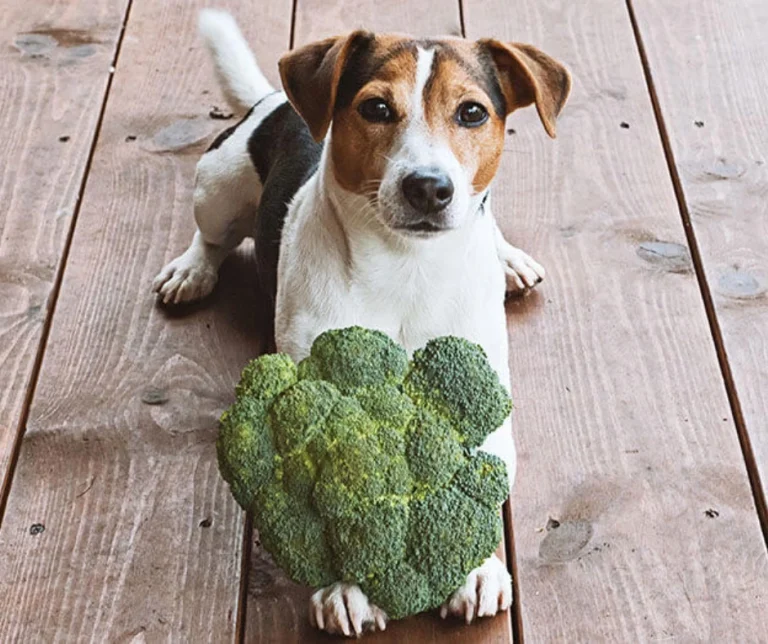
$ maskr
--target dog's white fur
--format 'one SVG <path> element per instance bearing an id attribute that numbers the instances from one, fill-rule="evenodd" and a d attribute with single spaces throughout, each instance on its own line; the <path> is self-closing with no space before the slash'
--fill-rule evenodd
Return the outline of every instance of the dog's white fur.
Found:
<path id="1" fill-rule="evenodd" d="M 525 253 L 506 243 L 492 216 L 489 199 L 482 205 L 483 194 L 473 195 L 469 170 L 462 168 L 448 147 L 431 140 L 419 117 L 422 88 L 431 66 L 431 52 L 420 50 L 414 100 L 418 112 L 395 151 L 382 185 L 390 181 L 393 194 L 376 210 L 366 197 L 345 191 L 336 183 L 326 142 L 319 169 L 298 192 L 289 208 L 280 246 L 275 327 L 277 348 L 297 361 L 306 356 L 314 339 L 327 329 L 356 325 L 382 330 L 412 353 L 434 337 L 450 334 L 465 337 L 481 345 L 504 385 L 509 385 L 507 335 L 504 305 L 505 285 L 514 291 L 530 288 L 543 278 L 543 269 Z M 220 147 L 205 154 L 198 165 L 194 201 L 198 230 L 189 249 L 160 272 L 153 286 L 165 303 L 176 303 L 204 297 L 213 289 L 221 262 L 252 230 L 262 187 L 247 151 L 247 139 L 260 121 L 287 98 L 283 93 L 276 93 L 262 75 L 234 21 L 228 14 L 208 9 L 201 14 L 200 26 L 227 94 L 242 107 L 263 100 L 248 118 Z M 393 193 L 403 174 L 416 165 L 437 165 L 451 176 L 456 191 L 450 215 L 451 230 L 428 238 L 406 237 L 393 232 L 391 226 L 398 213 L 398 197 Z M 337 584 L 312 595 L 309 617 L 318 628 L 347 635 L 361 633 L 364 627 L 385 628 L 386 617 L 355 585 Z M 470 621 L 476 616 L 491 615 L 511 604 L 510 577 L 504 565 L 495 555 L 488 559 L 443 606 L 442 615 L 455 614 Z M 516 469 L 516 457 L 509 418 L 480 448 L 504 459 L 512 487 Z"/>

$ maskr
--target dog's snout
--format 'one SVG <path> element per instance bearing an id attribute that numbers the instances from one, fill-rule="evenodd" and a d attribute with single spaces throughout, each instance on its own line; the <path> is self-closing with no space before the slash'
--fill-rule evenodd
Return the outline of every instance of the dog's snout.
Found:
<path id="1" fill-rule="evenodd" d="M 420 168 L 403 177 L 402 184 L 402 191 L 408 202 L 419 212 L 425 214 L 431 214 L 439 212 L 446 208 L 452 201 L 454 193 L 454 186 L 449 176 L 434 168 Z"/>

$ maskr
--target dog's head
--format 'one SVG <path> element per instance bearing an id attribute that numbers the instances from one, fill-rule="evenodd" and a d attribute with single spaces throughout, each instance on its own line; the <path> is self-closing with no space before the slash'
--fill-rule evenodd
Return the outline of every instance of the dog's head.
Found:
<path id="1" fill-rule="evenodd" d="M 531 45 L 485 40 L 474 42 L 454 38 L 423 40 L 358 31 L 350 35 L 331 38 L 296 49 L 280 59 L 280 70 L 285 91 L 317 141 L 323 140 L 332 124 L 329 152 L 336 180 L 343 189 L 367 197 L 377 216 L 387 227 L 406 235 L 426 236 L 462 226 L 496 173 L 502 155 L 506 116 L 519 107 L 535 104 L 547 134 L 555 137 L 555 121 L 570 91 L 570 76 L 563 66 Z"/>

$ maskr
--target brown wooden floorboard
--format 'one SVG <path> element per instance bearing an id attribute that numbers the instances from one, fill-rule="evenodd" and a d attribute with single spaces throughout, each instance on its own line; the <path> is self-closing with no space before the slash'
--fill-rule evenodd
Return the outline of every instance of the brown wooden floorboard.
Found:
<path id="1" fill-rule="evenodd" d="M 153 275 L 189 242 L 194 228 L 191 199 L 194 164 L 213 134 L 228 124 L 208 119 L 211 105 L 224 105 L 196 30 L 197 13 L 205 2 L 134 0 L 74 236 L 49 339 L 0 534 L 0 639 L 7 641 L 224 641 L 234 639 L 237 618 L 243 517 L 219 475 L 213 446 L 219 413 L 230 402 L 240 367 L 260 350 L 253 264 L 241 259 L 226 266 L 220 290 L 205 305 L 170 314 L 158 309 L 149 290 Z M 239 16 L 248 38 L 269 70 L 289 40 L 291 3 L 241 3 Z M 93 120 L 84 115 L 81 134 L 68 102 L 57 103 L 55 77 L 42 77 L 47 86 L 27 89 L 51 101 L 48 109 L 68 115 L 71 143 L 50 143 L 47 154 L 76 147 Z M 58 202 L 49 196 L 50 213 L 53 218 Z"/>
<path id="2" fill-rule="evenodd" d="M 64 0 L 1 0 L 0 5 L 0 111 L 0 163 L 2 170 L 0 185 L 0 365 L 0 509 L 9 483 L 9 468 L 20 433 L 45 328 L 48 321 L 61 257 L 77 208 L 80 189 L 94 137 L 128 0 L 96 0 L 91 2 Z"/>
<path id="3" fill-rule="evenodd" d="M 352 2 L 327 2 L 323 0 L 298 0 L 295 27 L 295 45 L 299 45 L 361 27 L 381 32 L 404 32 L 420 35 L 461 34 L 459 3 L 454 0 L 433 0 L 417 3 L 399 3 L 382 12 L 382 4 L 369 0 L 356 0 Z M 335 639 L 312 630 L 307 619 L 307 602 L 311 591 L 291 583 L 265 558 L 255 536 L 252 549 L 244 637 L 244 642 L 275 642 L 286 643 L 327 642 Z M 455 620 L 441 620 L 436 614 L 428 614 L 388 624 L 386 632 L 365 636 L 371 644 L 388 642 L 421 644 L 431 642 L 454 643 L 510 643 L 512 636 L 509 612 L 492 619 L 484 619 L 469 627 Z"/>
<path id="4" fill-rule="evenodd" d="M 768 91 L 763 80 L 768 76 L 768 4 L 760 0 L 729 3 L 684 1 L 672 3 L 649 0 L 634 0 L 633 5 L 651 74 L 684 202 L 684 212 L 698 243 L 703 272 L 716 314 L 715 332 L 722 335 L 722 353 L 727 359 L 733 401 L 740 418 L 747 460 L 754 466 L 753 481 L 763 520 L 763 530 L 768 540 L 768 511 L 765 504 L 768 487 L 768 152 Z"/>
<path id="5" fill-rule="evenodd" d="M 558 124 L 558 140 L 548 141 L 532 109 L 515 115 L 492 206 L 510 239 L 540 259 L 549 272 L 539 291 L 509 306 L 510 346 L 515 412 L 513 424 L 519 449 L 518 482 L 513 494 L 518 572 L 525 637 L 531 642 L 757 641 L 766 634 L 768 566 L 746 472 L 679 214 L 626 5 L 606 0 L 589 3 L 525 0 L 464 0 L 464 14 L 468 37 L 491 35 L 533 43 L 567 63 L 574 73 L 574 93 Z M 666 38 L 671 21 L 659 17 L 660 1 L 646 15 Z M 723 42 L 719 60 L 724 70 L 739 59 Z M 679 70 L 669 75 L 669 86 L 682 86 L 690 75 Z M 700 42 L 702 52 L 717 35 L 713 31 Z M 676 53 L 659 44 L 658 57 Z M 715 82 L 707 86 L 720 97 Z"/>

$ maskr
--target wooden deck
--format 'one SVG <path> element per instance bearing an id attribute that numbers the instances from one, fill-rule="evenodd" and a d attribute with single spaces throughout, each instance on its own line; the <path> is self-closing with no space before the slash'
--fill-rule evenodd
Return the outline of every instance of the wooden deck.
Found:
<path id="1" fill-rule="evenodd" d="M 395 624 L 370 642 L 768 642 L 768 147 L 768 4 L 763 0 L 591 0 L 423 0 L 412 2 L 304 0 L 227 0 L 273 80 L 278 56 L 289 47 L 354 27 L 531 41 L 570 66 L 575 89 L 559 123 L 557 142 L 548 141 L 531 110 L 514 115 L 493 200 L 507 235 L 546 266 L 548 278 L 533 295 L 508 304 L 519 475 L 507 523 L 516 596 L 514 611 L 468 627 L 427 615 Z M 0 642 L 331 641 L 308 630 L 305 590 L 286 581 L 268 561 L 217 472 L 214 445 L 218 415 L 229 402 L 241 366 L 264 347 L 252 259 L 246 251 L 226 264 L 219 289 L 207 303 L 170 314 L 157 307 L 148 289 L 155 271 L 184 248 L 192 235 L 191 194 L 195 161 L 223 122 L 208 117 L 212 105 L 225 106 L 195 30 L 199 0 L 0 0 L 0 361 Z"/>

